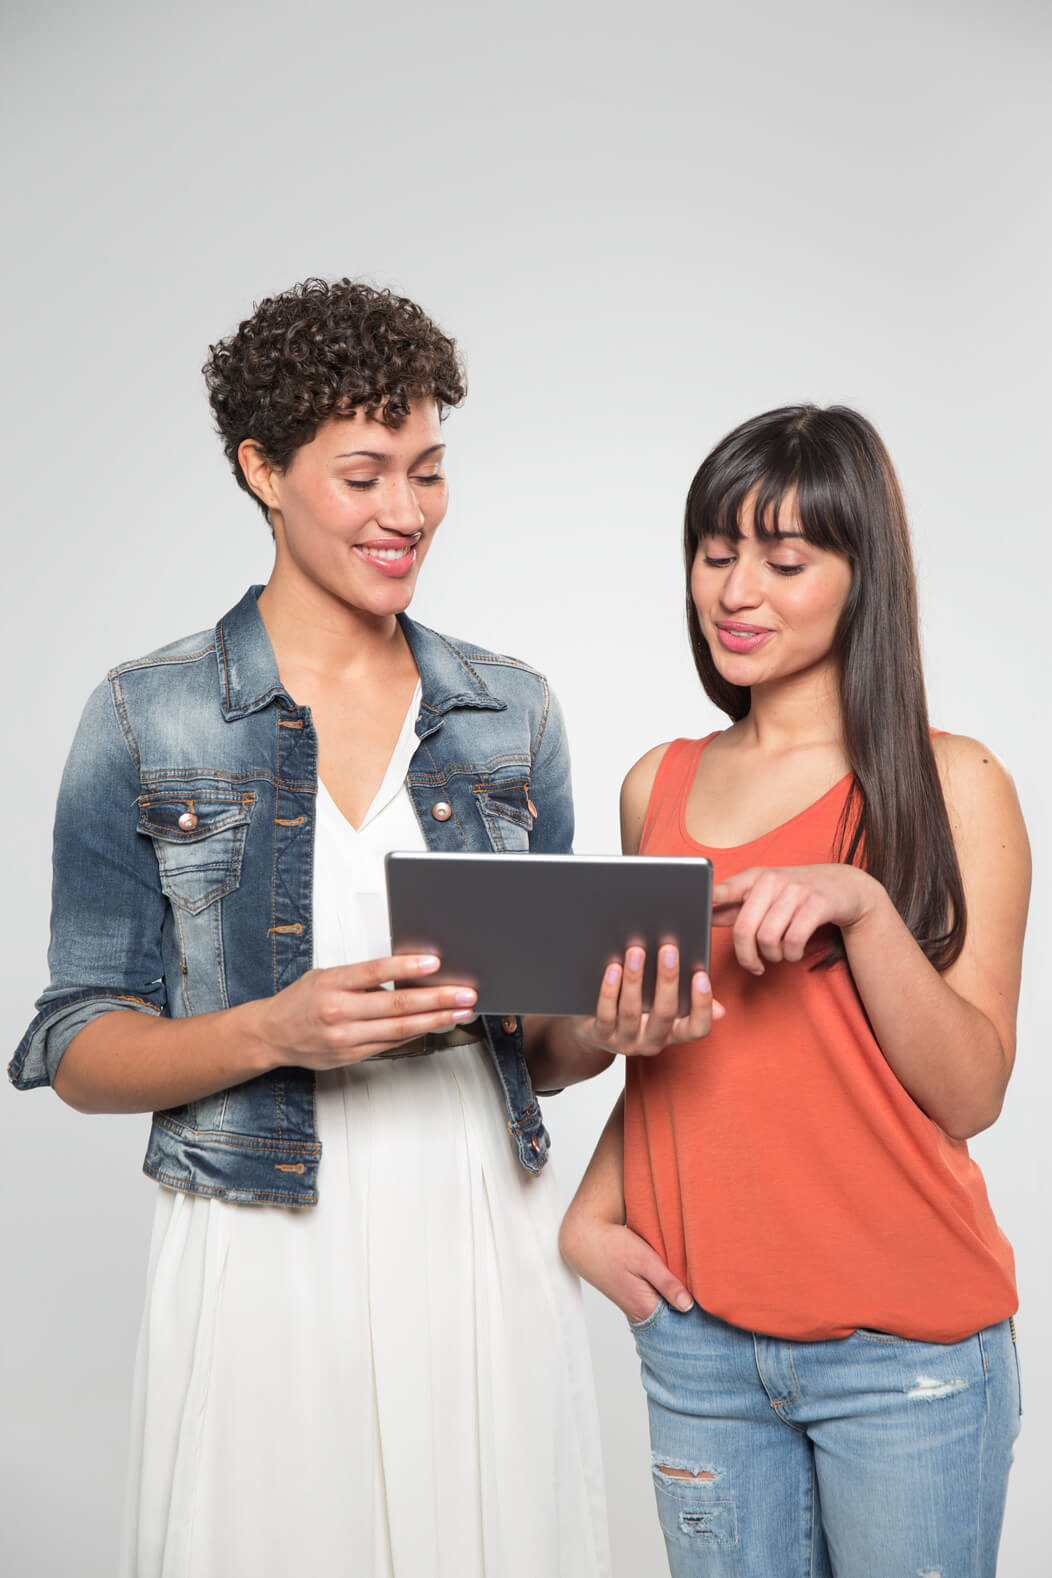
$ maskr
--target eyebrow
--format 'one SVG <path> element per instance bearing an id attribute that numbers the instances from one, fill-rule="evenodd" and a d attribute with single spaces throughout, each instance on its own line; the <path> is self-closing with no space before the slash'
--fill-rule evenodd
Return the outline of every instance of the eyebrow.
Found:
<path id="1" fill-rule="evenodd" d="M 367 458 L 383 464 L 391 458 L 387 453 L 362 449 L 354 451 L 338 453 L 334 458 Z M 410 466 L 415 466 L 430 456 L 444 451 L 446 447 L 444 444 L 436 444 L 423 451 L 410 462 Z"/>

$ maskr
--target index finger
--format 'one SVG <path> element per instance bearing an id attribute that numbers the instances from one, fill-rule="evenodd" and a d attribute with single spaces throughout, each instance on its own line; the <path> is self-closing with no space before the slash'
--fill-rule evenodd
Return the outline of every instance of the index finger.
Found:
<path id="1" fill-rule="evenodd" d="M 748 868 L 714 884 L 712 895 L 712 904 L 714 909 L 742 903 L 750 891 L 760 873 L 761 868 Z"/>
<path id="2" fill-rule="evenodd" d="M 439 956 L 432 954 L 412 954 L 392 956 L 331 967 L 325 972 L 337 988 L 349 990 L 367 990 L 395 981 L 433 973 L 440 965 Z"/>

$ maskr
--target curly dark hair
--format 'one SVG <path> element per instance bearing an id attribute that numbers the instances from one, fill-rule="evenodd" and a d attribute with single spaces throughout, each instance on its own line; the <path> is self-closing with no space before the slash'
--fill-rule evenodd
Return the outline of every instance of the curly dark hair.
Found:
<path id="1" fill-rule="evenodd" d="M 284 470 L 299 447 L 311 441 L 324 421 L 360 410 L 374 415 L 394 429 L 406 419 L 411 399 L 434 398 L 441 413 L 463 401 L 467 383 L 455 345 L 413 301 L 345 277 L 333 283 L 311 277 L 276 296 L 262 300 L 231 336 L 211 346 L 203 370 L 219 434 L 238 484 L 268 513 L 247 483 L 236 453 L 244 440 L 255 439 L 271 462 Z"/>

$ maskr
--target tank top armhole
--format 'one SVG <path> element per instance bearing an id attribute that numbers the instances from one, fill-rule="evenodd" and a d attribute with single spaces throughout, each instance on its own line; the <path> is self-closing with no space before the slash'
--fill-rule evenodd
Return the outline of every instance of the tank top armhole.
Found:
<path id="1" fill-rule="evenodd" d="M 670 803 L 674 804 L 685 795 L 693 778 L 700 753 L 719 731 L 714 731 L 701 739 L 678 738 L 670 743 L 658 767 L 651 790 L 640 837 L 639 852 L 643 853 L 660 809 Z"/>

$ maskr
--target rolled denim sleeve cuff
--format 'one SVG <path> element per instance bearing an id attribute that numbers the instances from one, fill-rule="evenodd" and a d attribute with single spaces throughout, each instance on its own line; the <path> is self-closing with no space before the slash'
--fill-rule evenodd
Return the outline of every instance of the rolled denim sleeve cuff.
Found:
<path id="1" fill-rule="evenodd" d="M 8 1067 L 8 1077 L 17 1089 L 25 1090 L 52 1085 L 61 1060 L 75 1036 L 92 1020 L 115 1010 L 130 1010 L 157 1016 L 163 1012 L 163 1004 L 130 993 L 92 989 L 45 1005 L 28 1028 Z"/>

